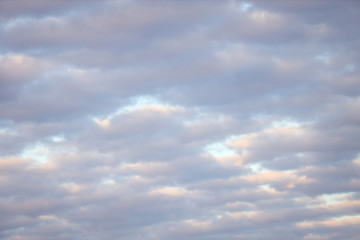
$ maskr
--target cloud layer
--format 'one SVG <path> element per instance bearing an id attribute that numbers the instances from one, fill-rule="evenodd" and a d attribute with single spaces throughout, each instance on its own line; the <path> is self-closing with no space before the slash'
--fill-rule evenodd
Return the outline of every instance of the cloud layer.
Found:
<path id="1" fill-rule="evenodd" d="M 360 233 L 360 79 L 359 28 L 353 23 L 360 22 L 360 4 L 356 1 L 150 1 L 0 1 L 0 240 L 75 240 L 196 239 L 200 240 L 241 239 L 251 240 L 270 239 L 338 239 L 357 240 Z"/>

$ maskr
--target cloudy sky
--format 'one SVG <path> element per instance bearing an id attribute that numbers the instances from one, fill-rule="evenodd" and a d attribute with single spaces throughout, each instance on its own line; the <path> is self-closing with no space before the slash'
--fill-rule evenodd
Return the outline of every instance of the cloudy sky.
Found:
<path id="1" fill-rule="evenodd" d="M 283 1 L 204 1 L 146 1 L 136 0 L 90 1 L 0 0 L 0 239 L 9 240 L 230 240 L 294 239 L 313 240 L 357 240 L 360 233 L 360 136 L 360 2 L 355 0 Z"/>

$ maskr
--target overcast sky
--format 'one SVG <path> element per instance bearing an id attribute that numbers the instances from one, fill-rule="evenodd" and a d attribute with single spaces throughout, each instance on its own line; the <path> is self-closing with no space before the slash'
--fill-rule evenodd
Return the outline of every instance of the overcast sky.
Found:
<path id="1" fill-rule="evenodd" d="M 355 0 L 281 1 L 222 1 L 218 0 L 174 1 L 90 1 L 0 0 L 0 239 L 7 240 L 298 240 L 359 240 L 360 231 L 360 2 Z"/>

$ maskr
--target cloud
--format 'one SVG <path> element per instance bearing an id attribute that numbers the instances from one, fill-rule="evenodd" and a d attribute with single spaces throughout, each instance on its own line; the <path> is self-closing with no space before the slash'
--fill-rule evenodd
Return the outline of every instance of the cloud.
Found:
<path id="1" fill-rule="evenodd" d="M 360 157 L 359 73 L 359 31 L 353 23 L 358 22 L 360 7 L 356 1 L 337 2 L 333 1 L 209 1 L 205 2 L 175 1 L 79 1 L 32 2 L 27 3 L 0 1 L 0 216 L 0 238 L 9 240 L 68 239 L 151 239 L 251 239 L 357 239 L 359 235 L 360 195 Z"/>

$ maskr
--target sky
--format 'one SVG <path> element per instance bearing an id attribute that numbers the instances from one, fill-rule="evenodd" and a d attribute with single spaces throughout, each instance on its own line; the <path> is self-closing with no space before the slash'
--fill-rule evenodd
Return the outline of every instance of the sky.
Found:
<path id="1" fill-rule="evenodd" d="M 358 240 L 360 235 L 360 97 L 360 1 L 351 0 L 283 1 L 234 1 L 126 0 L 90 1 L 0 0 L 0 240 L 245 240 Z"/>

